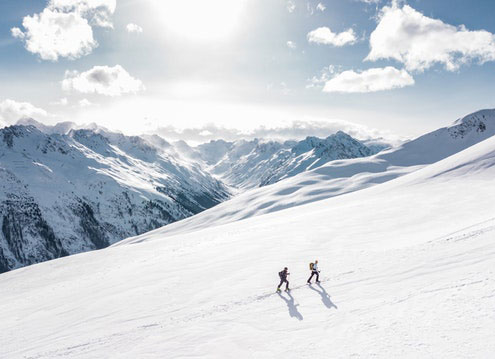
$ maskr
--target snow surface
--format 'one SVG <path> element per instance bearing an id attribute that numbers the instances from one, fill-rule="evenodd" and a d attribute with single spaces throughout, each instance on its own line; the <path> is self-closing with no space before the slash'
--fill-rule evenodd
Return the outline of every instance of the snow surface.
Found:
<path id="1" fill-rule="evenodd" d="M 113 247 L 38 264 L 0 275 L 0 357 L 15 358 L 152 358 L 234 358 L 398 358 L 492 358 L 495 351 L 495 312 L 492 307 L 495 296 L 495 191 L 492 183 L 495 173 L 495 136 L 457 154 L 401 177 L 370 188 L 304 205 L 223 225 L 205 227 L 174 234 L 167 233 L 167 227 L 119 243 Z M 321 285 L 306 286 L 308 262 L 319 258 L 322 280 Z M 289 267 L 292 292 L 276 294 L 277 274 L 285 266 Z"/>

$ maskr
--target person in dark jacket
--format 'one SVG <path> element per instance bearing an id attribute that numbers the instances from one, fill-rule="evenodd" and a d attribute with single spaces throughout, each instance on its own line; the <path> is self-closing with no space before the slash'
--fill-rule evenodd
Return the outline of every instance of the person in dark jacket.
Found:
<path id="1" fill-rule="evenodd" d="M 313 267 L 311 271 L 311 275 L 308 280 L 307 283 L 310 284 L 312 279 L 315 274 L 316 276 L 316 283 L 319 283 L 319 273 L 320 271 L 318 269 L 318 260 L 315 260 Z"/>
<path id="2" fill-rule="evenodd" d="M 286 266 L 283 271 L 279 272 L 280 282 L 280 283 L 277 288 L 277 292 L 280 291 L 280 287 L 282 286 L 285 281 L 286 284 L 286 291 L 289 291 L 289 283 L 287 279 L 287 276 L 291 273 L 288 273 L 288 269 Z"/>

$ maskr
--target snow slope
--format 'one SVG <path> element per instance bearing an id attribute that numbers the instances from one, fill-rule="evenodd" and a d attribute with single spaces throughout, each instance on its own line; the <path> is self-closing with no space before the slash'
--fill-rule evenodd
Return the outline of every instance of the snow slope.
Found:
<path id="1" fill-rule="evenodd" d="M 482 110 L 459 119 L 450 126 L 431 132 L 397 147 L 383 151 L 373 156 L 352 159 L 332 161 L 314 169 L 302 173 L 269 186 L 253 189 L 242 193 L 212 209 L 166 227 L 168 233 L 179 233 L 209 226 L 223 224 L 296 206 L 341 195 L 373 186 L 415 171 L 427 165 L 443 159 L 495 135 L 495 110 Z"/>
<path id="2" fill-rule="evenodd" d="M 495 204 L 495 136 L 448 158 L 386 183 L 344 195 L 232 223 L 176 235 L 167 233 L 167 227 L 124 241 L 113 247 L 43 263 L 0 275 L 0 358 L 47 358 L 60 357 L 83 358 L 329 358 L 397 358 L 491 358 L 495 350 L 493 301 L 495 297 Z M 284 265 L 290 268 L 292 293 L 274 294 L 278 272 Z M 309 261 L 319 258 L 323 281 L 320 286 L 305 286 Z"/>

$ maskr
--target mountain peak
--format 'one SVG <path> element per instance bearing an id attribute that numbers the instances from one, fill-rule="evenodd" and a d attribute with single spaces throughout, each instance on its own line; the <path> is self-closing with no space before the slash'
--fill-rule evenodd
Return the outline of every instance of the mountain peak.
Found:
<path id="1" fill-rule="evenodd" d="M 345 147 L 358 149 L 361 153 L 359 157 L 371 155 L 371 151 L 362 143 L 346 133 L 342 131 L 338 131 L 324 139 L 312 136 L 308 136 L 305 140 L 299 142 L 292 148 L 292 152 L 297 155 L 300 155 L 309 151 L 314 150 L 321 152 L 338 152 L 339 148 L 342 149 Z M 340 158 L 338 157 L 334 159 Z"/>
<path id="2" fill-rule="evenodd" d="M 338 131 L 334 134 L 328 137 L 336 136 L 334 137 L 351 137 L 351 136 L 344 132 L 340 130 Z"/>
<path id="3" fill-rule="evenodd" d="M 2 136 L 3 142 L 11 149 L 14 145 L 14 138 L 20 138 L 27 137 L 31 135 L 36 133 L 40 135 L 43 134 L 35 126 L 31 125 L 13 125 L 0 129 L 0 133 Z"/>
<path id="4" fill-rule="evenodd" d="M 46 134 L 56 134 L 65 135 L 69 133 L 73 129 L 79 128 L 76 123 L 68 121 L 58 123 L 54 125 L 47 125 L 39 122 L 31 118 L 24 118 L 17 121 L 16 125 L 23 125 L 27 126 L 31 125 L 35 127 L 42 132 Z"/>
<path id="5" fill-rule="evenodd" d="M 453 125 L 448 128 L 449 133 L 452 138 L 464 138 L 467 136 L 483 133 L 487 130 L 489 135 L 495 134 L 495 109 L 484 109 L 486 110 L 481 110 L 468 115 L 455 121 Z"/>

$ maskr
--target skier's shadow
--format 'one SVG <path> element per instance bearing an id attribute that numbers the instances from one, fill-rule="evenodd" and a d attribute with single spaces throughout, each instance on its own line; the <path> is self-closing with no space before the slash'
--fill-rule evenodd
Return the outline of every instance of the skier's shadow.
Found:
<path id="1" fill-rule="evenodd" d="M 314 291 L 320 294 L 322 302 L 323 302 L 326 307 L 330 309 L 333 308 L 338 309 L 338 307 L 331 301 L 330 296 L 319 282 L 317 285 L 321 290 L 321 291 L 315 288 L 311 285 L 309 285 L 309 288 Z"/>
<path id="2" fill-rule="evenodd" d="M 297 306 L 300 304 L 295 304 L 294 299 L 290 292 L 286 292 L 288 295 L 290 299 L 285 298 L 281 293 L 277 293 L 281 299 L 283 299 L 287 305 L 290 317 L 292 317 L 296 318 L 301 321 L 303 318 L 302 314 L 298 311 Z"/>

